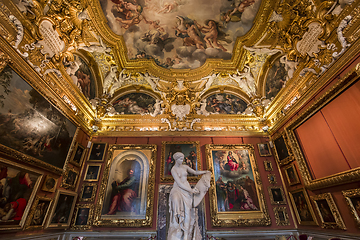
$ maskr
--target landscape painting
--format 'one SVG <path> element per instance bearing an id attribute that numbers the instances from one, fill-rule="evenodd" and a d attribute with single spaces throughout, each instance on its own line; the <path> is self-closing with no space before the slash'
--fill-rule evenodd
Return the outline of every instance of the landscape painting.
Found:
<path id="1" fill-rule="evenodd" d="M 243 100 L 231 94 L 223 93 L 217 93 L 217 94 L 207 97 L 206 102 L 206 111 L 210 113 L 211 114 L 240 114 L 244 112 L 247 107 L 247 103 Z"/>
<path id="2" fill-rule="evenodd" d="M 40 160 L 57 168 L 63 169 L 69 149 L 74 135 L 76 131 L 76 126 L 72 123 L 53 106 L 41 95 L 27 83 L 13 70 L 8 66 L 1 72 L 0 77 L 2 84 L 0 90 L 0 144 Z"/>
<path id="3" fill-rule="evenodd" d="M 182 69 L 189 68 L 193 69 L 202 66 L 207 58 L 231 59 L 233 48 L 237 38 L 246 34 L 251 28 L 257 13 L 261 4 L 261 0 L 246 0 L 242 1 L 230 0 L 212 1 L 210 5 L 207 0 L 188 1 L 190 0 L 164 0 L 158 1 L 136 0 L 100 0 L 101 6 L 109 26 L 114 33 L 123 36 L 126 46 L 129 59 L 145 58 L 154 59 L 157 64 L 164 67 Z"/>

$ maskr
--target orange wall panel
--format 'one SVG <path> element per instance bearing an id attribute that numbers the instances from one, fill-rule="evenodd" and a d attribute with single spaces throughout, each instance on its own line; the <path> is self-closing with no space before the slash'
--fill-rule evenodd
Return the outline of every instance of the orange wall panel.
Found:
<path id="1" fill-rule="evenodd" d="M 317 179 L 348 170 L 350 170 L 345 158 L 333 136 L 333 135 L 320 111 L 308 120 L 296 129 L 296 132 L 304 154 L 309 166 L 311 169 L 315 179 Z"/>
<path id="2" fill-rule="evenodd" d="M 331 102 L 321 110 L 343 153 L 347 161 L 351 168 L 355 168 L 360 167 L 360 148 L 358 147 L 360 144 L 360 104 L 359 100 L 360 92 L 360 82 L 357 82 L 334 100 Z"/>

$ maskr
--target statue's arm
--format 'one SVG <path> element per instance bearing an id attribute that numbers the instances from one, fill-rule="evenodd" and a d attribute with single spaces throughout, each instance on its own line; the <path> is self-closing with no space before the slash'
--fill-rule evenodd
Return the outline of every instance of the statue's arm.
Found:
<path id="1" fill-rule="evenodd" d="M 208 172 L 211 172 L 206 170 L 202 171 L 196 171 L 191 168 L 188 166 L 186 167 L 188 168 L 186 168 L 188 172 L 194 175 L 199 175 L 204 174 Z"/>

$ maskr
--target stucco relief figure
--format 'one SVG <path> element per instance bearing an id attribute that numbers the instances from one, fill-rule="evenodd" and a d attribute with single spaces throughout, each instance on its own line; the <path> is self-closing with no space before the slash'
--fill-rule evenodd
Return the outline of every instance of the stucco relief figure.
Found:
<path id="1" fill-rule="evenodd" d="M 197 221 L 198 218 L 196 208 L 201 201 L 210 186 L 211 173 L 208 171 L 195 171 L 188 166 L 182 164 L 184 160 L 184 153 L 178 152 L 172 156 L 175 160 L 175 164 L 171 170 L 171 173 L 174 179 L 174 183 L 169 198 L 169 205 L 170 219 L 167 240 L 190 240 L 194 239 L 196 240 L 201 239 L 201 235 L 199 229 Z M 192 188 L 187 180 L 187 175 L 189 174 L 198 175 L 204 174 L 194 188 Z"/>
<path id="2" fill-rule="evenodd" d="M 110 209 L 107 215 L 112 215 L 116 214 L 117 211 L 130 212 L 136 211 L 133 208 L 132 204 L 137 195 L 138 181 L 137 183 L 136 178 L 132 169 L 131 168 L 128 172 L 128 176 L 121 182 L 114 181 L 112 184 L 112 195 Z"/>

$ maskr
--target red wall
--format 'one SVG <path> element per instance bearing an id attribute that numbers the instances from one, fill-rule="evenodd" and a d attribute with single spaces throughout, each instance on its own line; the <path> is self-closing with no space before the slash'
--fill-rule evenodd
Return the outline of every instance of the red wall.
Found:
<path id="1" fill-rule="evenodd" d="M 272 224 L 266 227 L 256 227 L 256 229 L 292 229 L 295 227 L 293 222 L 288 204 L 286 206 L 290 222 L 290 226 L 282 226 L 280 227 L 275 224 L 275 220 L 273 210 L 277 205 L 271 205 L 267 190 L 270 185 L 267 177 L 270 173 L 276 175 L 277 184 L 274 186 L 282 186 L 282 182 L 273 157 L 260 157 L 258 152 L 257 143 L 263 143 L 269 140 L 265 137 L 94 137 L 91 142 L 106 142 L 110 144 L 157 144 L 157 150 L 156 173 L 155 188 L 154 215 L 154 220 L 157 221 L 158 193 L 158 185 L 161 184 L 160 179 L 161 155 L 161 151 L 162 141 L 199 141 L 201 150 L 201 164 L 203 169 L 207 169 L 207 166 L 205 156 L 205 144 L 253 144 L 255 151 L 255 156 L 263 185 L 265 198 L 269 214 L 271 216 Z M 205 198 L 206 210 L 206 216 L 207 230 L 223 230 L 223 228 L 211 228 L 209 199 L 208 198 L 208 193 Z M 264 160 L 271 161 L 274 169 L 273 172 L 265 171 L 263 162 Z M 148 230 L 156 230 L 156 222 L 154 222 L 153 227 Z M 97 230 L 109 230 L 109 228 L 93 228 Z M 102 180 L 102 175 L 100 175 L 99 184 Z M 79 178 L 82 180 L 85 173 Z M 120 230 L 126 230 L 124 227 Z M 103 165 L 101 169 L 105 169 Z M 86 169 L 86 162 L 84 168 Z M 245 229 L 242 227 L 238 229 Z M 103 164 L 104 166 L 106 159 Z M 287 203 L 289 203 L 288 198 Z"/>

